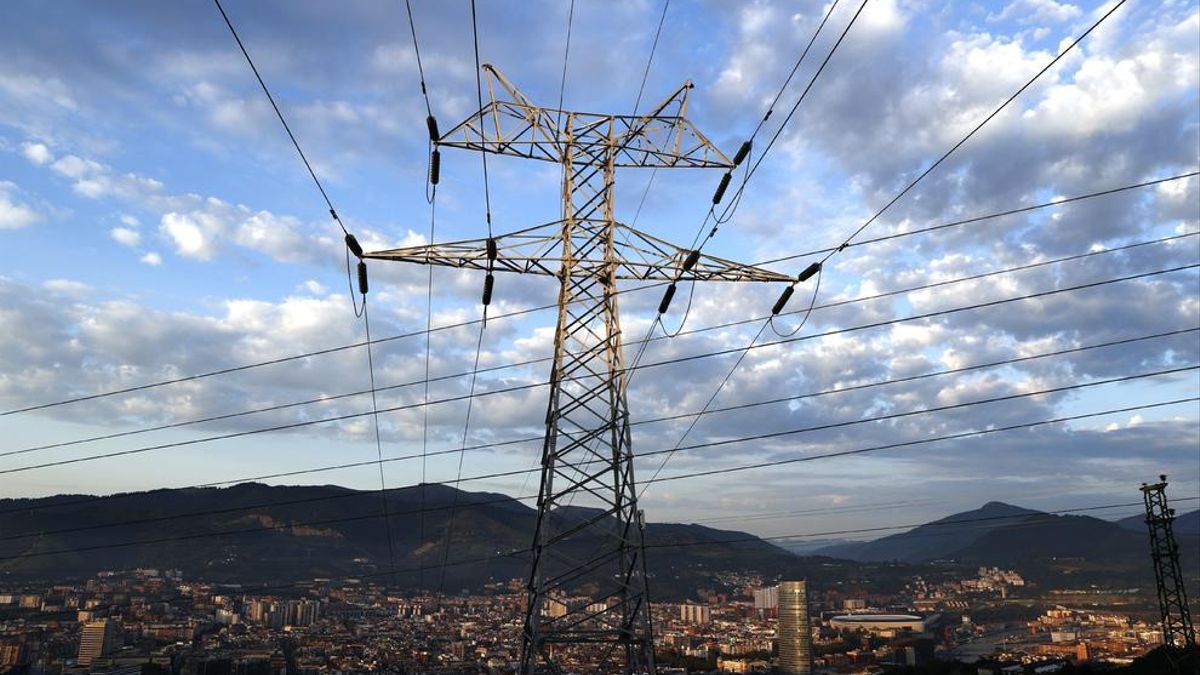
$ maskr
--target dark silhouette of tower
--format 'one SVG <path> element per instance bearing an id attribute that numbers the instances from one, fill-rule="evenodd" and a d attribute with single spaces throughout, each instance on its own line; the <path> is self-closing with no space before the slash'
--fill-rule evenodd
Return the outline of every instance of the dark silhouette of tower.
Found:
<path id="1" fill-rule="evenodd" d="M 1162 621 L 1163 642 L 1169 652 L 1172 647 L 1191 651 L 1195 646 L 1195 633 L 1189 610 L 1179 557 L 1179 551 L 1173 532 L 1174 510 L 1168 507 L 1165 491 L 1167 484 L 1166 475 L 1160 475 L 1158 483 L 1151 485 L 1143 483 L 1140 489 L 1143 493 L 1154 569 Z"/>

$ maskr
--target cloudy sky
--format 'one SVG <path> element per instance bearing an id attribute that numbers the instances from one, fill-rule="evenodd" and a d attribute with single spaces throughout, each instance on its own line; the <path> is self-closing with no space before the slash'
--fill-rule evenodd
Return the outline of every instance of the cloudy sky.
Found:
<path id="1" fill-rule="evenodd" d="M 995 499 L 1048 510 L 1137 501 L 1140 482 L 1168 472 L 1176 498 L 1200 494 L 1200 403 L 1200 383 L 1200 281 L 1200 180 L 1190 177 L 1046 209 L 850 247 L 828 261 L 808 324 L 787 342 L 768 329 L 712 403 L 714 408 L 801 397 L 703 416 L 660 477 L 848 451 L 1067 417 L 1074 421 L 649 485 L 643 505 L 650 520 L 694 521 L 774 535 L 921 522 Z M 129 2 L 6 3 L 0 25 L 0 408 L 5 411 L 359 342 L 365 334 L 348 292 L 340 233 L 212 3 Z M 838 245 L 1112 6 L 1112 2 L 870 0 L 705 252 L 747 263 Z M 1127 3 L 854 241 L 1194 172 L 1200 162 L 1200 15 L 1195 2 Z M 368 373 L 364 349 L 351 349 L 231 374 L 0 417 L 2 496 L 99 493 L 211 483 L 376 459 L 368 417 L 158 449 L 161 445 L 369 411 Z M 229 2 L 225 5 L 347 226 L 371 249 L 428 242 L 425 110 L 403 2 Z M 820 2 L 675 2 L 670 5 L 646 84 L 642 109 L 691 79 L 690 118 L 729 155 L 749 136 L 829 6 Z M 768 314 L 780 287 L 697 284 L 682 335 L 650 341 L 642 364 L 725 350 L 727 354 L 639 370 L 629 385 L 637 454 L 671 449 L 714 391 Z M 467 410 L 462 399 L 421 409 L 424 373 L 426 341 L 420 335 L 381 343 L 374 352 L 381 408 L 410 406 L 380 416 L 385 457 L 436 456 L 385 463 L 388 487 L 455 479 Z M 632 112 L 663 5 L 660 1 L 576 2 L 563 98 L 565 109 Z M 569 4 L 561 2 L 480 2 L 481 61 L 495 64 L 535 102 L 554 107 L 559 96 Z M 413 10 L 433 112 L 446 130 L 476 110 L 469 2 L 417 2 Z M 624 169 L 617 176 L 616 218 L 686 247 L 697 231 L 721 173 L 699 170 L 657 171 Z M 481 367 L 549 357 L 554 313 L 498 316 L 555 302 L 554 279 L 500 276 L 482 342 Z M 476 392 L 531 386 L 475 399 L 466 446 L 540 437 L 549 366 L 542 362 L 481 373 Z M 503 233 L 558 218 L 560 171 L 553 165 L 498 157 L 489 163 L 494 230 Z M 373 261 L 370 313 L 374 338 L 420 332 L 426 325 L 427 268 Z M 447 148 L 436 203 L 436 240 L 486 236 L 479 155 Z M 479 333 L 471 324 L 432 333 L 430 367 L 430 399 L 464 397 Z M 478 320 L 481 274 L 436 269 L 432 276 L 432 325 Z M 860 4 L 841 1 L 755 144 L 755 160 Z M 540 448 L 536 440 L 468 450 L 462 476 L 530 469 Z M 620 303 L 629 356 L 653 320 L 661 292 L 630 285 Z M 378 467 L 365 465 L 269 480 L 378 488 Z M 55 448 L 43 446 L 327 397 L 334 400 Z M 537 482 L 517 477 L 463 482 L 464 488 L 530 495 Z M 876 386 L 863 385 L 1083 347 L 1072 353 Z M 1050 389 L 1057 392 L 876 421 L 871 418 Z M 1119 281 L 918 319 L 907 317 L 1112 280 Z M 664 320 L 672 331 L 684 320 L 685 287 Z M 793 276 L 813 259 L 797 258 L 767 266 Z M 815 283 L 801 284 L 788 309 L 808 306 Z M 654 475 L 662 453 L 638 460 L 638 477 Z M 43 464 L 141 448 L 143 452 L 51 466 Z M 800 322 L 794 314 L 774 325 L 784 335 Z M 859 424 L 786 434 L 775 433 L 862 420 Z M 965 276 L 1048 263 L 961 282 Z M 1130 377 L 1076 390 L 1062 387 Z"/>

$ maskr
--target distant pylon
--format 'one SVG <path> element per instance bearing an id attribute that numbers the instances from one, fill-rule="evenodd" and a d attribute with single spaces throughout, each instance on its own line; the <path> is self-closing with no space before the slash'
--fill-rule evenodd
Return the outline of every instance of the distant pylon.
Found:
<path id="1" fill-rule="evenodd" d="M 1160 475 L 1158 483 L 1151 485 L 1143 483 L 1140 489 L 1143 493 L 1156 583 L 1161 615 L 1163 641 L 1168 650 L 1173 647 L 1188 650 L 1195 648 L 1195 633 L 1190 614 L 1179 557 L 1179 551 L 1173 532 L 1174 510 L 1168 507 L 1165 491 L 1167 484 L 1166 475 Z"/>
<path id="2" fill-rule="evenodd" d="M 674 282 L 687 281 L 792 282 L 793 277 L 684 249 L 614 220 L 615 169 L 628 167 L 733 169 L 732 163 L 686 117 L 690 81 L 642 115 L 615 115 L 568 111 L 536 106 L 495 68 L 486 64 L 488 104 L 436 140 L 436 145 L 555 163 L 562 168 L 562 220 L 480 240 L 440 243 L 368 253 L 362 257 L 486 271 L 484 305 L 490 300 L 494 271 L 552 276 L 559 280 L 558 311 L 536 522 L 526 594 L 521 673 L 579 671 L 587 664 L 597 673 L 654 673 L 653 644 L 643 545 L 643 518 L 637 504 L 626 388 L 628 381 L 618 309 L 618 280 Z"/>

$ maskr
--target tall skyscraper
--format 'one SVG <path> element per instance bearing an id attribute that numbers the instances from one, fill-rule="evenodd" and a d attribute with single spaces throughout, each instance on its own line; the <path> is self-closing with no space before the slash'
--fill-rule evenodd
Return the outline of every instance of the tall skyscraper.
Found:
<path id="1" fill-rule="evenodd" d="M 778 629 L 779 671 L 784 675 L 812 675 L 812 636 L 808 605 L 807 582 L 802 580 L 780 582 L 778 597 L 779 608 Z"/>
<path id="2" fill-rule="evenodd" d="M 96 658 L 110 654 L 116 646 L 117 636 L 117 627 L 115 623 L 107 619 L 86 622 L 82 628 L 78 660 L 78 664 L 82 666 L 90 666 Z"/>

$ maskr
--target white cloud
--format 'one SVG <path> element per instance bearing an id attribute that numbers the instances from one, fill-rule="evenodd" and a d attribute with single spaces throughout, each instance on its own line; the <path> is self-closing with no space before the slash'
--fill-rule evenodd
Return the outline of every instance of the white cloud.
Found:
<path id="1" fill-rule="evenodd" d="M 299 287 L 313 295 L 324 295 L 328 293 L 328 288 L 322 284 L 314 280 L 307 280 Z"/>
<path id="2" fill-rule="evenodd" d="M 125 246 L 130 247 L 135 247 L 139 245 L 141 240 L 141 235 L 137 230 L 125 227 L 117 227 L 110 230 L 110 235 L 112 239 Z"/>
<path id="3" fill-rule="evenodd" d="M 65 84 L 57 78 L 43 78 L 32 75 L 7 72 L 0 72 L 0 90 L 18 100 L 35 100 L 39 101 L 48 100 L 62 108 L 74 111 L 78 106 Z"/>
<path id="4" fill-rule="evenodd" d="M 210 260 L 216 252 L 216 241 L 225 228 L 224 223 L 214 215 L 201 211 L 184 214 L 172 212 L 162 215 L 159 231 L 170 238 L 175 245 L 176 253 L 182 256 L 203 260 Z"/>
<path id="5" fill-rule="evenodd" d="M 152 266 L 160 266 L 162 263 L 161 255 L 156 252 L 149 252 L 140 258 L 140 262 Z"/>
<path id="6" fill-rule="evenodd" d="M 54 279 L 43 282 L 43 287 L 52 292 L 57 294 L 69 296 L 78 297 L 85 295 L 92 290 L 90 286 L 85 283 L 73 280 L 61 279 Z"/>
<path id="7" fill-rule="evenodd" d="M 120 222 L 127 226 L 132 228 L 140 226 L 140 221 L 134 216 L 127 214 L 121 214 L 119 217 Z"/>
<path id="8" fill-rule="evenodd" d="M 37 165 L 44 165 L 53 160 L 53 155 L 45 145 L 40 143 L 24 143 L 22 146 L 22 154 L 31 162 Z"/>
<path id="9" fill-rule="evenodd" d="M 35 209 L 17 200 L 13 195 L 19 188 L 13 183 L 5 181 L 0 181 L 0 230 L 7 229 L 19 229 L 40 221 L 43 217 Z"/>
<path id="10" fill-rule="evenodd" d="M 988 21 L 1015 19 L 1023 23 L 1041 24 L 1061 22 L 1081 16 L 1083 12 L 1078 6 L 1067 3 L 1061 3 L 1054 0 L 1016 0 L 1004 8 L 999 14 L 988 15 Z"/>

